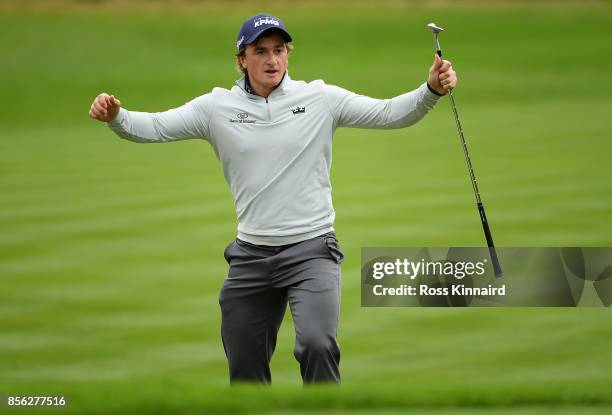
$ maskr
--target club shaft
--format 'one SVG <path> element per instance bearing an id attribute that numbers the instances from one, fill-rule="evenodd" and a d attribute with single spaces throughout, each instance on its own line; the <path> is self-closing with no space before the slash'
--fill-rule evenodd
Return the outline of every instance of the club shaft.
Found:
<path id="1" fill-rule="evenodd" d="M 482 202 L 475 175 L 465 138 L 462 125 L 461 124 L 453 95 L 451 90 L 449 90 L 449 97 L 459 136 L 473 189 L 475 195 L 480 218 L 487 243 L 494 271 L 495 277 L 501 277 L 503 274 L 495 248 L 493 239 L 486 216 L 484 206 Z M 439 43 L 438 35 L 434 33 L 434 39 L 436 48 L 436 52 L 441 59 L 442 57 L 442 52 Z"/>
<path id="2" fill-rule="evenodd" d="M 471 182 L 476 199 L 477 205 L 482 205 L 482 202 L 471 160 L 468 150 L 462 126 L 459 117 L 454 98 L 451 89 L 448 94 L 450 100 L 452 109 L 454 116 L 463 151 L 467 166 Z"/>
<path id="3" fill-rule="evenodd" d="M 480 218 L 483 229 L 489 250 L 494 270 L 495 275 L 500 278 L 503 275 L 497 254 L 495 248 L 494 243 L 487 219 L 484 206 L 482 202 L 475 175 L 465 138 L 462 125 L 461 124 L 452 91 L 449 91 L 449 96 L 458 132 L 470 178 L 473 189 L 475 195 Z"/>

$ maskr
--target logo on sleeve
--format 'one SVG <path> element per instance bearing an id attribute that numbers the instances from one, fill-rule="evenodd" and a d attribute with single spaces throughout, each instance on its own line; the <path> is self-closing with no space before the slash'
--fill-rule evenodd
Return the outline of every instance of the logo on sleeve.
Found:
<path id="1" fill-rule="evenodd" d="M 297 106 L 296 108 L 292 109 L 291 110 L 294 115 L 302 113 L 305 113 L 305 106 Z"/>
<path id="2" fill-rule="evenodd" d="M 236 114 L 236 118 L 230 118 L 229 121 L 233 123 L 254 123 L 257 121 L 255 120 L 248 120 L 249 114 L 245 112 L 241 112 Z"/>

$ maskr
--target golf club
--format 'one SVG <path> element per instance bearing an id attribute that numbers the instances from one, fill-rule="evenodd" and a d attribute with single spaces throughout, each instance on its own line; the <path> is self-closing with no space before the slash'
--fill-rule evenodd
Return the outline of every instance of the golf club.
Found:
<path id="1" fill-rule="evenodd" d="M 498 259 L 493 240 L 486 216 L 485 211 L 478 188 L 476 179 L 467 147 L 463 131 L 452 92 L 451 88 L 448 93 L 450 100 L 457 128 L 467 165 L 470 178 L 476 198 L 478 210 L 492 261 L 494 272 L 496 277 L 500 277 L 503 275 L 500 264 Z M 437 55 L 442 59 L 442 53 L 439 41 L 439 33 L 445 30 L 434 23 L 428 23 L 427 28 L 432 31 Z"/>

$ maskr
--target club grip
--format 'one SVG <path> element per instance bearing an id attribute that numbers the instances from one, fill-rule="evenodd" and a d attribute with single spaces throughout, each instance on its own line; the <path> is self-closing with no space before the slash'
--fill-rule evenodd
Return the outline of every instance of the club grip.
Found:
<path id="1" fill-rule="evenodd" d="M 503 274 L 495 248 L 492 236 L 491 234 L 486 216 L 484 207 L 482 203 L 478 203 L 477 205 L 486 239 L 490 254 L 493 265 L 494 272 L 496 277 L 500 277 L 504 275 Z"/>

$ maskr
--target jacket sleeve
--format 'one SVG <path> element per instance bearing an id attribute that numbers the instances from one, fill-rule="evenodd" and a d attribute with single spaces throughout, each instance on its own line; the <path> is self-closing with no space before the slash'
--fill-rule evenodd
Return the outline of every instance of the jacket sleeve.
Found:
<path id="1" fill-rule="evenodd" d="M 109 128 L 122 138 L 132 141 L 144 143 L 164 142 L 197 138 L 207 139 L 209 135 L 209 122 L 212 109 L 212 93 L 201 96 L 179 107 L 162 112 L 151 113 L 131 111 L 121 108 L 116 118 L 107 124 Z"/>
<path id="2" fill-rule="evenodd" d="M 440 97 L 430 92 L 425 83 L 413 91 L 388 99 L 377 99 L 357 94 L 336 86 L 324 84 L 323 86 L 330 110 L 337 127 L 351 127 L 384 129 L 401 128 L 414 124 L 426 115 L 435 105 Z"/>

